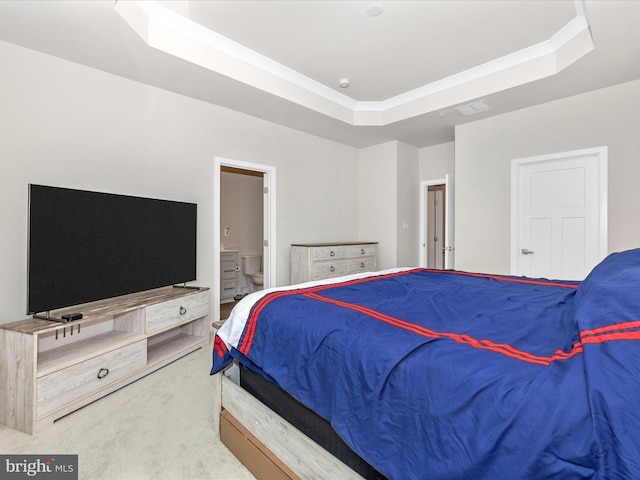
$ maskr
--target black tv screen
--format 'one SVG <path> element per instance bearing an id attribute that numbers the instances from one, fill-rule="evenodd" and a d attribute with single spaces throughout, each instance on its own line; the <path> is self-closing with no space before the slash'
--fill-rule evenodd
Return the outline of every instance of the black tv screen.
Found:
<path id="1" fill-rule="evenodd" d="M 171 285 L 185 283 L 196 279 L 196 234 L 197 204 L 30 184 L 29 189 L 28 279 L 28 298 L 27 313 L 32 314 Z"/>

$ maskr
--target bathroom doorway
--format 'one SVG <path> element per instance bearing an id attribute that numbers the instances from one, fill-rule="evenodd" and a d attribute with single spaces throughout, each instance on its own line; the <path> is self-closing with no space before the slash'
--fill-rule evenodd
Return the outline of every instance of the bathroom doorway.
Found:
<path id="1" fill-rule="evenodd" d="M 268 166 L 215 157 L 214 190 L 217 201 L 214 216 L 214 286 L 212 290 L 213 311 L 214 323 L 226 318 L 235 297 L 239 298 L 255 289 L 264 288 L 275 285 L 275 168 Z M 261 268 L 250 277 L 242 271 L 243 257 L 258 257 Z M 229 260 L 230 256 L 235 259 L 236 272 L 230 271 Z"/>
<path id="2" fill-rule="evenodd" d="M 221 196 L 220 261 L 221 274 L 220 303 L 220 320 L 228 318 L 230 310 L 241 298 L 263 286 L 262 256 L 263 242 L 263 172 L 236 168 L 222 165 L 221 170 L 220 195 Z"/>

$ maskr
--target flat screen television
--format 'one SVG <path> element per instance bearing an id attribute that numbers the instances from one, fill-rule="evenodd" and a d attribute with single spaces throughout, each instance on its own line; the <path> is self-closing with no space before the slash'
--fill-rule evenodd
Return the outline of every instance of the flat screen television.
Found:
<path id="1" fill-rule="evenodd" d="M 35 314 L 71 306 L 146 290 L 189 282 L 196 279 L 196 240 L 197 204 L 191 203 L 29 184 L 28 264 L 28 291 L 27 314 Z"/>

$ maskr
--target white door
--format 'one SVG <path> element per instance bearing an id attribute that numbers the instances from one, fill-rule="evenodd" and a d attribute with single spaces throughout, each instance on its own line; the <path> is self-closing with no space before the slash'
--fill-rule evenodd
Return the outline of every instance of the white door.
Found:
<path id="1" fill-rule="evenodd" d="M 444 185 L 444 242 L 440 248 L 444 253 L 444 269 L 455 269 L 455 235 L 454 222 L 455 218 L 454 199 L 454 179 L 453 175 L 446 175 L 445 178 L 434 180 L 421 182 L 420 219 L 420 241 L 419 264 L 422 267 L 428 267 L 429 250 L 431 242 L 428 241 L 429 237 L 429 225 L 431 220 L 429 212 L 429 187 L 440 185 Z M 442 268 L 441 265 L 435 268 Z"/>
<path id="2" fill-rule="evenodd" d="M 607 233 L 606 224 L 607 202 L 606 147 L 517 160 L 512 161 L 512 274 L 525 276 L 572 280 L 582 280 L 607 253 Z"/>
<path id="3" fill-rule="evenodd" d="M 274 184 L 274 180 L 275 170 L 264 171 L 263 180 L 263 253 L 262 259 L 263 263 L 263 288 L 269 288 L 275 285 L 275 275 L 270 275 L 272 272 L 275 274 L 275 264 L 272 265 L 273 258 L 271 254 L 275 247 L 275 232 L 271 230 L 275 221 L 275 212 L 273 211 L 275 206 L 273 196 L 271 190 Z"/>
<path id="4" fill-rule="evenodd" d="M 454 197 L 455 187 L 454 176 L 447 174 L 445 177 L 445 257 L 445 269 L 455 269 L 455 206 Z"/>

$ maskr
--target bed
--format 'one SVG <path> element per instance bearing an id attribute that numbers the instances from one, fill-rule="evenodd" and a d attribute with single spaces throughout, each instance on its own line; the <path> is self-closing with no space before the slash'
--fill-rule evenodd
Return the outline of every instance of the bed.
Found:
<path id="1" fill-rule="evenodd" d="M 640 477 L 640 270 L 640 248 L 609 255 L 582 283 L 418 268 L 397 269 L 263 291 L 247 296 L 235 309 L 214 340 L 212 375 L 236 361 L 326 420 L 349 448 L 383 477 L 391 479 L 490 478 L 627 479 Z M 296 472 L 302 453 L 288 454 L 300 441 L 284 422 L 262 436 L 272 451 Z M 315 454 L 327 478 L 347 478 L 354 470 L 331 471 L 320 448 Z M 235 410 L 235 415 L 259 408 L 254 398 Z M 229 384 L 229 396 L 243 396 Z"/>

